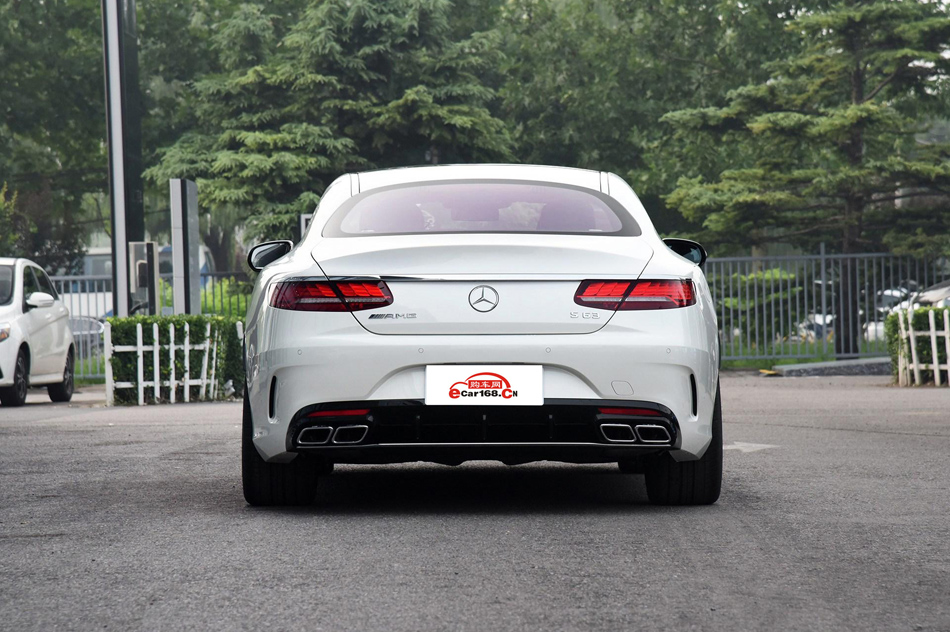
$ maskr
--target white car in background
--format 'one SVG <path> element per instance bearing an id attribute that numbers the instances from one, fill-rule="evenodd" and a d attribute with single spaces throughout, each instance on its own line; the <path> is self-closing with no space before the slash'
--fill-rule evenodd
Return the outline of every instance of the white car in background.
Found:
<path id="1" fill-rule="evenodd" d="M 71 400 L 74 388 L 74 372 L 75 346 L 69 324 L 69 313 L 58 296 L 48 276 L 42 268 L 27 259 L 0 258 L 0 403 L 3 407 L 24 405 L 29 387 L 46 386 L 51 401 L 64 402 Z"/>
<path id="2" fill-rule="evenodd" d="M 619 463 L 621 470 L 645 474 L 649 500 L 661 504 L 710 504 L 720 497 L 722 448 L 718 331 L 715 311 L 701 266 L 706 252 L 694 241 L 661 239 L 633 190 L 617 175 L 586 170 L 522 165 L 460 165 L 401 169 L 344 175 L 327 188 L 302 243 L 270 242 L 251 248 L 247 261 L 259 274 L 246 318 L 243 448 L 243 490 L 251 505 L 302 504 L 313 500 L 318 475 L 328 474 L 336 463 L 393 463 L 424 460 L 453 465 L 481 458 L 515 464 L 548 459 L 576 463 Z"/>

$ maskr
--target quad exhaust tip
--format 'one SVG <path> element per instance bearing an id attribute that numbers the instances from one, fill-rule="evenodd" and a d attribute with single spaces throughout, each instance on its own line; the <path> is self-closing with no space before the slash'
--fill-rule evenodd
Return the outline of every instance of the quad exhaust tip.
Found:
<path id="1" fill-rule="evenodd" d="M 634 443 L 639 442 L 645 444 L 670 444 L 672 440 L 670 433 L 664 426 L 649 424 L 642 424 L 634 426 L 627 424 L 610 423 L 600 425 L 600 430 L 605 440 L 611 443 Z"/>
<path id="2" fill-rule="evenodd" d="M 356 444 L 362 442 L 368 433 L 368 426 L 364 425 L 352 425 L 338 427 L 333 435 L 332 444 Z"/>
<path id="3" fill-rule="evenodd" d="M 303 429 L 298 436 L 297 442 L 301 445 L 322 445 L 328 443 L 333 432 L 333 428 L 326 426 L 316 426 Z"/>
<path id="4" fill-rule="evenodd" d="M 671 437 L 668 431 L 665 427 L 657 425 L 646 424 L 644 425 L 637 425 L 635 428 L 637 436 L 642 443 L 653 444 L 667 444 L 671 442 Z"/>
<path id="5" fill-rule="evenodd" d="M 627 424 L 601 424 L 600 429 L 602 434 L 607 441 L 613 443 L 632 443 L 637 441 L 633 428 Z"/>

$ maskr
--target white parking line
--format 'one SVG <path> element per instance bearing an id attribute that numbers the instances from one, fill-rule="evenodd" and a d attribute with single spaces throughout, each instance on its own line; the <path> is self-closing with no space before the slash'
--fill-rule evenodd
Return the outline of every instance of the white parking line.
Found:
<path id="1" fill-rule="evenodd" d="M 753 452 L 767 449 L 780 447 L 781 446 L 766 444 L 760 444 L 740 442 L 734 442 L 730 445 L 724 446 L 722 450 L 738 450 L 744 453 L 749 452 Z"/>

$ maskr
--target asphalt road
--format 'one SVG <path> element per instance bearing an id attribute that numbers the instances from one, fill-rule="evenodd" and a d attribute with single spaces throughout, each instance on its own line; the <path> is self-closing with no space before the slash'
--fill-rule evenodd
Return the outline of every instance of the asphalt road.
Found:
<path id="1" fill-rule="evenodd" d="M 454 468 L 433 465 L 341 467 L 322 483 L 317 506 L 300 509 L 251 509 L 244 504 L 239 485 L 239 403 L 110 409 L 41 404 L 0 411 L 0 628 L 12 630 L 100 629 L 525 630 L 745 629 L 825 630 L 949 630 L 950 622 L 950 389 L 897 389 L 880 378 L 789 378 L 723 377 L 726 482 L 720 502 L 708 508 L 658 508 L 647 505 L 642 477 L 621 474 L 615 467 L 539 464 L 513 467 L 481 462 Z"/>

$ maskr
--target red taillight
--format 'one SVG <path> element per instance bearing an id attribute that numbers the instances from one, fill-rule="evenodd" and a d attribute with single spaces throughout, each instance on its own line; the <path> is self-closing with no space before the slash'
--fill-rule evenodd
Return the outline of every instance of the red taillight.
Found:
<path id="1" fill-rule="evenodd" d="M 628 292 L 631 282 L 625 281 L 583 281 L 575 294 L 575 303 L 580 305 L 604 309 L 616 309 Z"/>
<path id="2" fill-rule="evenodd" d="M 598 411 L 602 414 L 636 416 L 663 416 L 658 411 L 650 409 L 638 408 L 614 407 L 612 408 L 598 408 Z"/>
<path id="3" fill-rule="evenodd" d="M 613 310 L 642 310 L 665 309 L 683 307 L 695 304 L 695 296 L 692 280 L 671 280 L 607 281 L 582 281 L 575 294 L 575 303 L 588 307 Z"/>
<path id="4" fill-rule="evenodd" d="M 357 281 L 337 282 L 304 280 L 306 281 L 288 281 L 277 283 L 273 291 L 270 304 L 275 308 L 302 311 L 326 311 L 335 312 L 368 310 L 387 306 L 393 303 L 393 297 L 387 285 L 381 281 Z"/>
<path id="5" fill-rule="evenodd" d="M 696 300 L 692 280 L 647 280 L 645 281 L 638 281 L 620 306 L 620 310 L 645 310 L 679 308 L 695 304 Z"/>
<path id="6" fill-rule="evenodd" d="M 342 410 L 324 410 L 312 412 L 307 415 L 307 417 L 328 417 L 351 416 L 364 416 L 369 413 L 369 409 L 346 409 Z"/>

